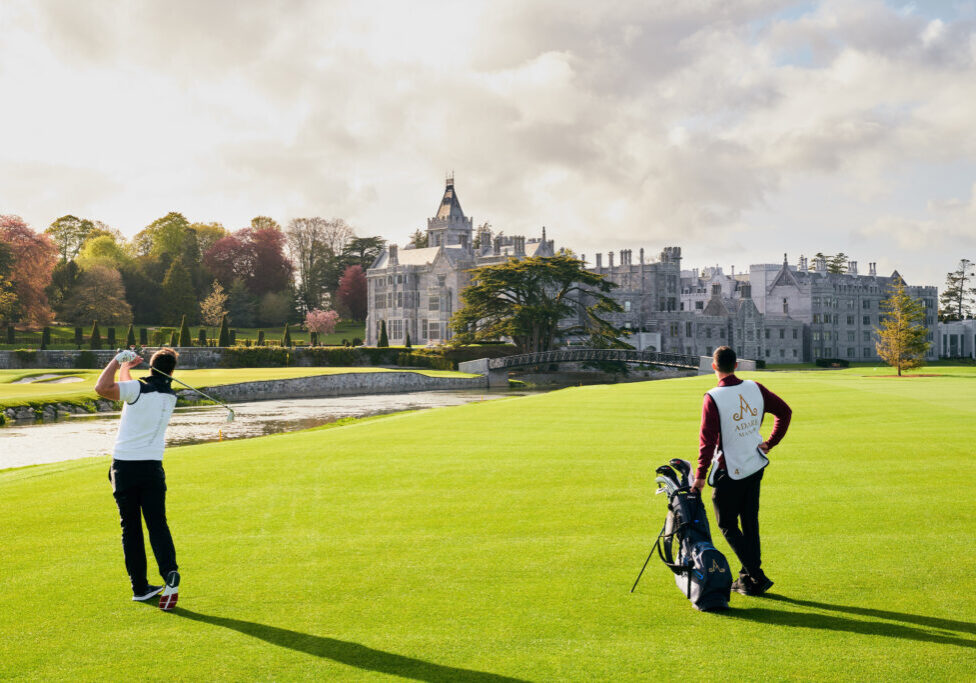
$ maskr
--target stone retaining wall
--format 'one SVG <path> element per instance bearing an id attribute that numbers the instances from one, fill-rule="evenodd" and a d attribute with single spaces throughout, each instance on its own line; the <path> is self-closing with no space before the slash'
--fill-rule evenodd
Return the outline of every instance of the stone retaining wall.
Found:
<path id="1" fill-rule="evenodd" d="M 485 387 L 483 377 L 433 377 L 414 372 L 368 372 L 312 376 L 298 378 L 250 382 L 199 388 L 216 399 L 230 403 L 237 402 L 342 396 L 347 395 L 402 393 L 417 391 L 476 389 Z M 120 410 L 120 404 L 104 399 L 83 400 L 84 405 L 58 402 L 8 407 L 0 413 L 0 425 L 9 420 L 51 420 L 67 415 Z M 182 401 L 200 401 L 201 397 L 190 389 L 176 391 Z"/>

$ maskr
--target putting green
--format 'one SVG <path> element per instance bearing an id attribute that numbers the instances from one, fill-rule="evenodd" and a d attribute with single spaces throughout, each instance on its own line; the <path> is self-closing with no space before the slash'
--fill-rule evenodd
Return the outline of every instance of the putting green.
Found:
<path id="1" fill-rule="evenodd" d="M 664 499 L 652 496 L 654 467 L 673 457 L 694 457 L 701 396 L 714 382 L 708 377 L 582 388 L 390 417 L 338 428 L 168 451 L 169 515 L 184 579 L 179 609 L 170 615 L 129 601 L 105 458 L 0 472 L 3 543 L 0 578 L 0 677 L 267 680 L 369 678 L 381 673 L 423 680 L 655 680 L 677 676 L 701 679 L 971 680 L 976 644 L 976 469 L 972 447 L 976 384 L 972 377 L 866 378 L 846 372 L 754 374 L 788 401 L 795 421 L 766 474 L 762 500 L 764 566 L 776 584 L 769 599 L 732 595 L 732 612 L 699 614 L 678 591 L 669 572 L 654 559 L 635 594 L 628 592 L 664 517 Z M 716 545 L 736 562 L 717 532 Z"/>
<path id="2" fill-rule="evenodd" d="M 0 370 L 0 408 L 32 402 L 55 402 L 76 399 L 95 398 L 94 385 L 101 370 Z M 431 369 L 392 369 L 377 367 L 284 367 L 280 368 L 207 369 L 179 370 L 174 376 L 195 387 L 201 388 L 233 383 L 287 379 L 319 375 L 402 371 L 418 373 L 434 377 L 475 377 L 471 374 Z M 58 374 L 68 377 L 81 377 L 83 382 L 59 384 L 49 382 L 15 383 L 18 379 L 40 376 L 46 374 Z M 148 370 L 136 369 L 131 376 L 138 378 L 148 374 Z"/>

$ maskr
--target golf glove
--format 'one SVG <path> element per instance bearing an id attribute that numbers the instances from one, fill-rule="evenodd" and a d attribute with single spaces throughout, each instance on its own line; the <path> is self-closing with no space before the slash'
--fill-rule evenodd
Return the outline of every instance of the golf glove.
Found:
<path id="1" fill-rule="evenodd" d="M 115 360 L 121 365 L 122 364 L 136 359 L 139 356 L 134 351 L 130 350 L 122 350 L 115 356 Z"/>

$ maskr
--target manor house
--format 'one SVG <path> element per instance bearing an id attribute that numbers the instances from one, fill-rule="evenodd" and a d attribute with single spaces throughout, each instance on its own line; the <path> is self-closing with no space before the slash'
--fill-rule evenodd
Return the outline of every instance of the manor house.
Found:
<path id="1" fill-rule="evenodd" d="M 405 343 L 408 332 L 412 344 L 447 341 L 451 336 L 449 321 L 454 311 L 460 307 L 460 293 L 470 282 L 469 270 L 476 267 L 502 262 L 506 259 L 555 255 L 553 241 L 547 239 L 544 226 L 539 238 L 528 239 L 524 236 L 493 235 L 486 223 L 474 231 L 472 218 L 463 213 L 452 176 L 447 178 L 445 190 L 435 216 L 427 220 L 427 248 L 388 246 L 367 271 L 368 295 L 368 309 L 366 329 L 366 345 L 375 345 L 379 340 L 381 321 L 385 321 L 389 342 L 396 345 Z"/>

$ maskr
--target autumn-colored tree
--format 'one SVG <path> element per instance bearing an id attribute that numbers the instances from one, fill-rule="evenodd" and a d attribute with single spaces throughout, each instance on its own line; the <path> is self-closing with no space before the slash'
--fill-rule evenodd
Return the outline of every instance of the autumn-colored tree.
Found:
<path id="1" fill-rule="evenodd" d="M 226 307 L 228 296 L 225 292 L 223 287 L 216 279 L 213 283 L 211 293 L 200 303 L 201 317 L 206 325 L 213 327 L 217 326 L 225 316 L 227 312 Z"/>
<path id="2" fill-rule="evenodd" d="M 293 268 L 284 253 L 285 237 L 281 231 L 271 228 L 256 230 L 245 228 L 219 240 L 204 254 L 203 263 L 225 287 L 229 287 L 235 278 L 242 280 L 249 291 L 257 297 L 271 292 L 279 292 L 290 287 Z"/>
<path id="3" fill-rule="evenodd" d="M 106 265 L 96 264 L 81 273 L 69 298 L 65 301 L 62 311 L 62 317 L 67 321 L 77 325 L 83 325 L 93 320 L 100 320 L 107 325 L 119 325 L 131 323 L 133 317 L 131 308 L 126 299 L 122 279 L 118 271 Z"/>
<path id="4" fill-rule="evenodd" d="M 320 334 L 330 334 L 334 331 L 339 319 L 339 314 L 335 311 L 329 310 L 315 309 L 307 313 L 305 320 L 305 325 L 308 330 Z"/>
<path id="5" fill-rule="evenodd" d="M 0 240 L 0 322 L 11 325 L 16 317 L 17 305 L 17 298 L 12 285 L 9 279 L 13 264 L 13 257 L 9 246 Z"/>
<path id="6" fill-rule="evenodd" d="M 903 370 L 919 367 L 924 364 L 925 356 L 931 344 L 927 339 L 928 331 L 924 323 L 926 317 L 924 305 L 921 300 L 911 297 L 906 291 L 904 283 L 900 277 L 896 277 L 889 288 L 887 297 L 881 303 L 883 314 L 880 328 L 876 329 L 877 336 L 876 349 L 879 356 L 889 365 L 896 368 L 900 377 Z"/>
<path id="7" fill-rule="evenodd" d="M 30 327 L 40 329 L 54 319 L 45 290 L 51 282 L 51 278 L 57 259 L 57 248 L 47 235 L 35 233 L 19 216 L 3 215 L 0 219 L 0 240 L 7 245 L 12 260 L 9 278 L 17 297 L 18 317 Z"/>
<path id="8" fill-rule="evenodd" d="M 162 284 L 163 299 L 162 306 L 163 322 L 167 324 L 176 324 L 185 315 L 191 321 L 196 321 L 198 314 L 198 306 L 190 276 L 186 269 L 180 261 L 176 260 L 171 265 L 167 272 Z"/>
<path id="9" fill-rule="evenodd" d="M 367 279 L 362 267 L 357 264 L 348 267 L 339 281 L 339 286 L 337 297 L 339 304 L 346 309 L 353 320 L 361 321 L 366 319 L 368 302 L 368 292 Z"/>

